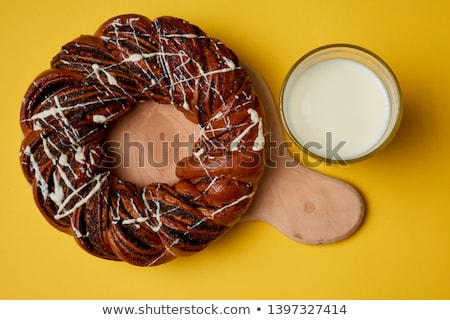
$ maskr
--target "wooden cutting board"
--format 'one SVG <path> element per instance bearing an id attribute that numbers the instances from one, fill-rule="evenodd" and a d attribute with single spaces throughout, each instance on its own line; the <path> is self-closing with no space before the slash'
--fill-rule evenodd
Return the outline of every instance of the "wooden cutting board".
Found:
<path id="1" fill-rule="evenodd" d="M 288 151 L 283 148 L 284 138 L 279 115 L 270 90 L 259 74 L 249 69 L 257 92 L 265 108 L 267 129 L 267 145 L 273 147 L 267 148 L 266 167 L 262 180 L 258 185 L 258 191 L 249 210 L 241 221 L 263 221 L 272 225 L 291 239 L 304 243 L 313 244 L 331 243 L 348 237 L 359 227 L 364 215 L 363 199 L 356 189 L 344 182 L 327 176 L 307 168 L 295 161 Z M 117 142 L 121 146 L 119 166 L 113 170 L 118 177 L 134 183 L 141 187 L 153 182 L 175 183 L 178 179 L 175 174 L 176 158 L 181 159 L 188 155 L 199 136 L 199 127 L 187 120 L 181 112 L 168 105 L 159 105 L 151 100 L 137 106 L 125 116 L 117 120 L 109 132 L 106 140 Z M 186 146 L 175 150 L 171 147 L 175 136 Z M 190 143 L 186 143 L 188 135 Z"/>
<path id="2" fill-rule="evenodd" d="M 269 149 L 267 153 L 268 160 L 262 180 L 258 186 L 258 192 L 251 207 L 241 221 L 263 221 L 272 225 L 288 237 L 299 242 L 309 244 L 322 244 L 335 242 L 347 238 L 357 230 L 363 219 L 365 210 L 363 198 L 357 190 L 346 182 L 321 174 L 298 163 L 294 160 L 291 154 L 279 146 L 285 141 L 282 127 L 277 108 L 270 90 L 261 76 L 250 68 L 248 68 L 255 88 L 265 108 L 267 130 L 270 134 L 270 145 L 275 147 Z"/>

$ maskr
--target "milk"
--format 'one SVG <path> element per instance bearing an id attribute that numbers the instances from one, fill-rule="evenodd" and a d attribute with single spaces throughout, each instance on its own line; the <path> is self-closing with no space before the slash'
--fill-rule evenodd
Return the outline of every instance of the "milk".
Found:
<path id="1" fill-rule="evenodd" d="M 315 63 L 305 68 L 296 68 L 285 85 L 283 96 L 283 112 L 284 122 L 294 139 L 311 152 L 323 158 L 338 160 L 348 160 L 358 158 L 372 151 L 381 144 L 389 125 L 391 110 L 389 95 L 383 83 L 375 73 L 363 64 L 349 59 L 339 58 L 332 58 Z"/>

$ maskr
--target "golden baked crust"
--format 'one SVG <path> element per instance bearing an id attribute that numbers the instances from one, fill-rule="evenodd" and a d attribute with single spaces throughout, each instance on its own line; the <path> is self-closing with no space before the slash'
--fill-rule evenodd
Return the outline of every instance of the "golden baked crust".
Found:
<path id="1" fill-rule="evenodd" d="M 72 235 L 80 246 L 92 254 L 105 259 L 123 260 L 136 265 L 146 266 L 164 263 L 178 256 L 185 256 L 203 249 L 233 226 L 249 207 L 263 171 L 264 133 L 263 110 L 255 93 L 248 75 L 233 52 L 220 41 L 210 38 L 197 27 L 183 20 L 171 17 L 161 17 L 153 20 L 137 15 L 123 15 L 111 19 L 104 23 L 93 36 L 82 36 L 66 44 L 51 62 L 51 69 L 45 71 L 34 80 L 25 94 L 20 115 L 20 122 L 24 137 L 21 147 L 20 158 L 24 174 L 31 185 L 37 206 L 49 222 L 58 229 Z M 174 104 L 188 119 L 200 125 L 201 135 L 190 157 L 181 160 L 177 165 L 176 174 L 180 181 L 172 185 L 156 183 L 140 188 L 129 182 L 119 180 L 104 164 L 105 155 L 102 145 L 106 129 L 116 119 L 124 115 L 138 103 L 150 99 L 162 104 Z"/>

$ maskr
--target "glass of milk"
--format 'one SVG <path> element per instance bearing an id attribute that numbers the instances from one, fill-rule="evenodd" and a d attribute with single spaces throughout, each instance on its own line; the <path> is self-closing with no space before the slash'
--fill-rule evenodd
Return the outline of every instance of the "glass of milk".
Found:
<path id="1" fill-rule="evenodd" d="M 313 157 L 327 162 L 348 163 L 365 159 L 384 148 L 392 139 L 400 124 L 402 113 L 401 96 L 398 81 L 389 66 L 375 54 L 361 47 L 345 44 L 335 44 L 318 48 L 308 53 L 295 63 L 287 75 L 281 91 L 280 104 L 282 121 L 289 136 L 302 150 Z"/>

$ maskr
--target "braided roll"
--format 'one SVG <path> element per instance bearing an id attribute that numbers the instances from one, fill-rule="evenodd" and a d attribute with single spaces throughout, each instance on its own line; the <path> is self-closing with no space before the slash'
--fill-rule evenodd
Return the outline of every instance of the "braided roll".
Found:
<path id="1" fill-rule="evenodd" d="M 37 206 L 49 223 L 59 230 L 72 235 L 78 244 L 88 252 L 100 258 L 125 261 L 134 265 L 149 266 L 165 263 L 178 256 L 186 256 L 203 249 L 230 229 L 247 210 L 255 194 L 258 182 L 263 173 L 264 129 L 263 109 L 254 91 L 249 77 L 234 53 L 218 40 L 210 38 L 199 28 L 183 20 L 171 17 L 161 17 L 153 20 L 137 15 L 123 15 L 111 19 L 104 23 L 93 36 L 84 35 L 66 44 L 51 62 L 51 68 L 40 74 L 28 88 L 21 107 L 20 122 L 24 137 L 21 147 L 20 160 L 25 177 L 31 185 Z M 153 183 L 142 188 L 116 177 L 105 164 L 106 154 L 102 147 L 106 129 L 138 104 L 147 100 L 173 105 L 191 121 L 199 125 L 201 134 L 190 156 L 177 163 L 176 174 L 179 180 L 173 185 Z"/>

